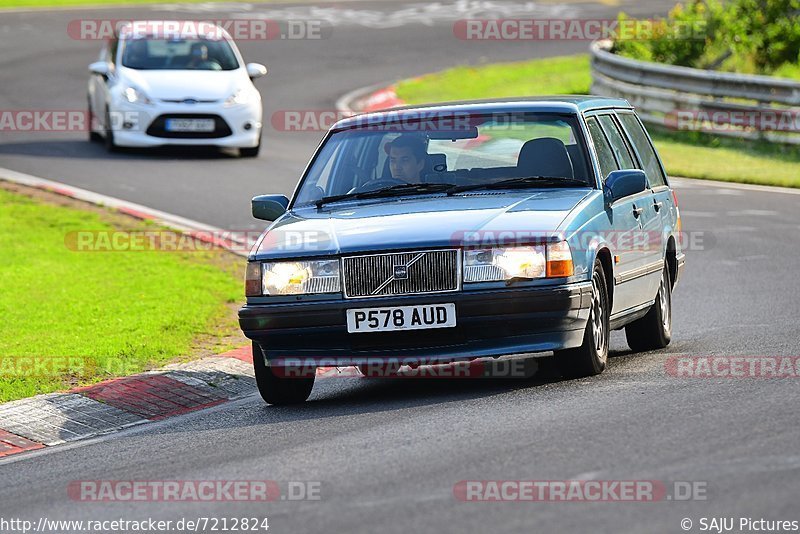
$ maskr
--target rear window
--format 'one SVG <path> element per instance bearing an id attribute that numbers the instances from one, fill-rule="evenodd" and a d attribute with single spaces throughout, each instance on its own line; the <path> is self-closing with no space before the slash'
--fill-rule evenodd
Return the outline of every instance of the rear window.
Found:
<path id="1" fill-rule="evenodd" d="M 620 120 L 627 131 L 632 142 L 641 160 L 641 167 L 645 172 L 651 187 L 655 187 L 666 185 L 666 179 L 655 151 L 646 132 L 637 118 L 632 113 L 618 113 Z"/>

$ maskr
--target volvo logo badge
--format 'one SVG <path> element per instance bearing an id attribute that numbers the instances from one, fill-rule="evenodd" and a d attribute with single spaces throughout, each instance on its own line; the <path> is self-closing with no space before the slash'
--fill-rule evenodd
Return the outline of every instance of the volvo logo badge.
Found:
<path id="1" fill-rule="evenodd" d="M 376 289 L 372 291 L 371 295 L 378 295 L 393 282 L 397 280 L 409 280 L 409 268 L 426 255 L 426 252 L 416 254 L 407 264 L 399 264 L 393 265 L 393 273 L 380 285 Z"/>
<path id="2" fill-rule="evenodd" d="M 408 265 L 395 265 L 393 271 L 395 280 L 407 280 L 409 276 L 408 273 Z"/>

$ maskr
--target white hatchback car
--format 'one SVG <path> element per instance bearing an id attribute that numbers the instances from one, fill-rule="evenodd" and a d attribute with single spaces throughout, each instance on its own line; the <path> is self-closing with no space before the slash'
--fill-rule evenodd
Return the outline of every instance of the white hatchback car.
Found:
<path id="1" fill-rule="evenodd" d="M 260 95 L 252 81 L 266 74 L 266 66 L 254 63 L 244 65 L 241 55 L 229 34 L 219 26 L 170 21 L 140 21 L 124 24 L 106 44 L 98 61 L 89 66 L 91 76 L 88 86 L 88 110 L 90 139 L 94 141 L 104 140 L 108 149 L 113 151 L 118 147 L 148 147 L 168 145 L 199 145 L 238 148 L 242 157 L 256 157 L 260 150 L 263 108 Z"/>

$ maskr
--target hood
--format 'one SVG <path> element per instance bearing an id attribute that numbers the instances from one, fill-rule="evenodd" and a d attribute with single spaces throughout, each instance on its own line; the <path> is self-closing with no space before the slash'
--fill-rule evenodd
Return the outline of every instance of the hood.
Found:
<path id="1" fill-rule="evenodd" d="M 246 73 L 241 69 L 228 71 L 184 70 L 143 70 L 125 69 L 123 85 L 128 83 L 145 92 L 150 99 L 163 100 L 181 100 L 189 98 L 200 100 L 222 100 L 231 96 L 237 88 L 244 87 L 248 79 Z"/>
<path id="2" fill-rule="evenodd" d="M 585 188 L 568 189 L 547 189 L 532 191 L 470 193 L 448 197 L 439 196 L 403 197 L 331 204 L 318 210 L 314 207 L 306 207 L 291 211 L 275 222 L 253 249 L 254 259 L 268 259 L 345 254 L 386 250 L 432 248 L 459 246 L 465 243 L 490 242 L 494 239 L 510 239 L 500 235 L 505 232 L 514 232 L 518 235 L 548 236 L 556 231 L 569 213 L 592 190 Z"/>

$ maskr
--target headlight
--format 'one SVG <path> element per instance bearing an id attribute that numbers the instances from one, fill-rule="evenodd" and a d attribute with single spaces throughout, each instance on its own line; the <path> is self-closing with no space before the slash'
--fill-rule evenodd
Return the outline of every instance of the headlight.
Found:
<path id="1" fill-rule="evenodd" d="M 273 295 L 288 295 L 330 293 L 340 292 L 339 260 L 317 260 L 315 261 L 280 262 L 270 262 L 266 263 L 252 262 L 248 264 L 246 280 L 246 296 Z"/>
<path id="2" fill-rule="evenodd" d="M 248 91 L 244 89 L 239 89 L 233 94 L 225 100 L 224 105 L 227 106 L 245 104 L 253 100 L 254 95 L 252 91 Z"/>
<path id="3" fill-rule="evenodd" d="M 500 248 L 493 248 L 465 250 L 463 272 L 464 282 L 476 282 L 507 281 L 515 279 L 535 279 L 549 277 L 567 277 L 573 275 L 573 265 L 569 245 L 564 241 L 546 245 Z"/>
<path id="4" fill-rule="evenodd" d="M 464 282 L 477 282 L 509 280 L 515 278 L 540 278 L 545 276 L 546 270 L 545 250 L 544 246 L 530 246 L 529 247 L 495 248 L 466 250 L 464 256 Z"/>
<path id="5" fill-rule="evenodd" d="M 151 101 L 144 92 L 136 88 L 132 87 L 128 87 L 123 90 L 123 97 L 130 103 L 151 104 Z"/>

